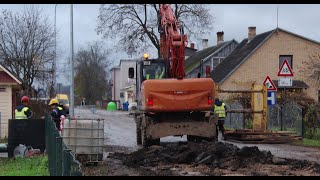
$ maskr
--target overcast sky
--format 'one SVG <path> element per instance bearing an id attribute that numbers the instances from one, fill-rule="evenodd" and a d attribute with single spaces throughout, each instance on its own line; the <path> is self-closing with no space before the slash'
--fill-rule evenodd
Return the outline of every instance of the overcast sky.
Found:
<path id="1" fill-rule="evenodd" d="M 258 34 L 268 31 L 277 27 L 277 5 L 267 4 L 268 5 L 240 4 L 235 5 L 231 4 L 213 4 L 209 6 L 214 17 L 214 28 L 211 33 L 212 34 L 202 37 L 209 39 L 209 45 L 216 45 L 216 31 L 224 31 L 224 37 L 225 41 L 234 39 L 240 42 L 243 39 L 247 37 L 249 26 L 256 26 Z M 317 41 L 320 41 L 320 24 L 318 23 L 320 18 L 320 5 L 312 4 L 307 5 L 297 4 L 299 5 L 279 4 L 279 16 L 278 20 L 279 27 Z M 74 7 L 74 53 L 81 47 L 85 46 L 87 42 L 95 40 L 102 40 L 101 36 L 98 36 L 95 31 L 100 4 L 75 4 Z M 70 4 L 59 4 L 57 7 L 57 29 L 59 34 L 58 39 L 58 47 L 63 54 L 57 63 L 60 70 L 65 70 L 66 60 L 70 53 Z M 50 21 L 54 24 L 54 4 L 41 4 L 40 6 L 45 14 L 48 16 Z M 21 4 L 0 4 L 0 9 L 7 9 L 15 11 L 19 11 L 25 6 Z M 121 52 L 112 55 L 112 59 L 114 59 L 114 65 L 118 65 L 120 58 L 129 58 L 125 53 Z M 64 77 L 59 72 L 58 81 L 63 81 Z M 201 49 L 202 47 L 201 43 L 197 43 L 196 47 Z M 110 44 L 110 42 L 105 43 Z"/>

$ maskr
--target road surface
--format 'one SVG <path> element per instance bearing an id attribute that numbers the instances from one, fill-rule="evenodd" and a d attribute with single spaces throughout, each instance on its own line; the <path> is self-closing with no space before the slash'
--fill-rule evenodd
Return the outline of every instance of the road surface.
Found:
<path id="1" fill-rule="evenodd" d="M 131 152 L 137 150 L 142 147 L 136 145 L 135 123 L 133 117 L 126 112 L 120 111 L 108 112 L 104 110 L 96 110 L 93 114 L 91 110 L 77 108 L 75 111 L 75 115 L 80 115 L 81 117 L 100 118 L 105 119 L 105 144 L 107 153 L 110 152 Z M 230 142 L 226 142 L 233 144 L 241 148 L 245 146 L 257 146 L 261 150 L 269 151 L 276 157 L 293 159 L 314 161 L 320 163 L 320 149 L 315 148 L 311 148 L 286 144 L 245 144 Z M 178 137 L 171 137 L 161 138 L 161 142 L 171 142 L 186 141 L 186 137 L 184 135 L 182 138 Z M 225 141 L 220 140 L 220 141 L 225 142 Z"/>
<path id="2" fill-rule="evenodd" d="M 115 153 L 126 153 L 126 154 L 137 151 L 142 149 L 142 147 L 136 145 L 136 140 L 135 123 L 133 117 L 126 112 L 121 111 L 109 112 L 105 110 L 99 110 L 93 111 L 85 109 L 81 109 L 77 108 L 75 111 L 76 115 L 85 118 L 85 117 L 92 118 L 103 118 L 105 122 L 105 152 L 104 156 L 105 161 L 97 168 L 84 168 L 86 175 L 144 175 L 150 173 L 151 171 L 156 172 L 158 170 L 147 170 L 144 168 L 130 168 L 123 165 L 120 161 L 111 157 Z M 289 159 L 304 160 L 320 163 L 320 151 L 316 148 L 310 148 L 285 144 L 245 144 L 230 142 L 219 141 L 232 144 L 240 148 L 247 146 L 254 146 L 258 147 L 260 151 L 269 151 L 276 157 Z M 310 168 L 301 169 L 291 174 L 293 171 L 289 168 L 292 166 L 281 166 L 277 167 L 271 166 L 262 166 L 256 171 L 266 174 L 270 174 L 274 168 L 278 168 L 278 172 L 275 175 L 281 174 L 286 175 L 308 175 L 313 173 L 316 171 L 309 171 Z M 224 175 L 246 175 L 248 171 L 245 169 L 234 172 L 231 170 L 226 171 L 222 169 L 217 173 Z M 187 141 L 185 136 L 181 137 L 171 137 L 161 138 L 161 143 L 165 145 L 165 142 L 172 142 Z M 179 164 L 173 166 L 178 168 L 172 168 L 175 169 L 179 169 L 178 174 L 188 172 L 186 175 L 196 170 L 189 166 L 191 165 L 181 167 Z M 166 167 L 160 166 L 155 169 L 159 169 L 163 168 L 165 172 L 169 172 Z M 171 167 L 169 174 L 164 173 L 163 175 L 170 175 L 173 172 Z M 207 171 L 211 171 L 209 167 L 204 167 Z M 216 175 L 216 171 L 212 173 Z M 257 170 L 254 170 L 251 174 Z M 200 172 L 195 172 L 196 174 Z"/>

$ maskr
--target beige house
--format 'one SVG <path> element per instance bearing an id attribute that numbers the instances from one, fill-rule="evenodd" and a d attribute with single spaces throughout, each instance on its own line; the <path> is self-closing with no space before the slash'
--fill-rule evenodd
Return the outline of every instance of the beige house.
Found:
<path id="1" fill-rule="evenodd" d="M 2 66 L 0 64 L 0 138 L 3 138 L 8 136 L 8 119 L 12 119 L 14 115 L 14 111 L 16 106 L 15 101 L 16 97 L 16 93 L 21 87 L 21 81 L 20 81 L 15 77 L 7 70 Z"/>
<path id="2" fill-rule="evenodd" d="M 262 84 L 268 74 L 278 87 L 278 92 L 282 92 L 283 88 L 278 86 L 277 81 L 279 79 L 278 74 L 279 69 L 284 59 L 287 59 L 292 68 L 294 76 L 293 79 L 293 87 L 290 88 L 299 89 L 305 91 L 309 96 L 319 102 L 319 88 L 312 84 L 309 79 L 304 77 L 302 69 L 304 61 L 310 61 L 308 56 L 320 51 L 320 43 L 280 28 L 276 29 L 256 35 L 256 27 L 248 27 L 248 38 L 244 39 L 231 54 L 230 54 L 211 72 L 211 76 L 215 82 L 219 85 L 221 89 L 230 90 L 250 89 L 252 84 Z M 225 98 L 226 94 L 219 94 L 220 97 Z"/>

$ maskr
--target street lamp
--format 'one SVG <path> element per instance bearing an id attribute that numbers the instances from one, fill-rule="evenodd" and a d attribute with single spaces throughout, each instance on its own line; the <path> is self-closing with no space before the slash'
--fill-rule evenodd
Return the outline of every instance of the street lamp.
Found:
<path id="1" fill-rule="evenodd" d="M 55 33 L 54 31 L 55 37 L 55 45 L 54 56 L 53 69 L 54 67 L 53 72 L 53 84 L 55 88 L 56 82 L 56 67 L 57 69 L 56 64 L 56 52 L 57 40 L 56 25 L 56 9 L 58 4 L 55 4 L 55 10 L 54 23 L 54 27 Z"/>
<path id="2" fill-rule="evenodd" d="M 74 117 L 74 73 L 73 62 L 74 64 L 73 57 L 74 59 L 73 54 L 73 4 L 71 4 L 70 11 L 70 19 L 71 17 L 70 22 L 71 23 L 70 26 L 71 26 L 70 30 L 70 34 L 71 38 L 70 37 L 71 43 L 70 41 L 71 47 L 71 53 L 70 51 L 71 57 L 71 79 L 70 96 L 70 116 L 73 117 Z"/>
<path id="3" fill-rule="evenodd" d="M 70 42 L 70 47 L 71 45 L 70 52 L 71 74 L 71 79 L 70 96 L 70 116 L 73 117 L 74 117 L 74 68 L 73 61 L 74 63 L 73 52 L 73 4 L 71 4 L 70 9 L 70 37 L 71 35 Z M 54 67 L 56 67 L 56 8 L 58 4 L 56 4 L 55 7 L 55 18 L 54 16 L 55 22 L 54 26 L 55 30 L 55 46 L 54 63 Z M 56 83 L 56 81 L 55 70 L 54 73 L 54 80 Z"/>

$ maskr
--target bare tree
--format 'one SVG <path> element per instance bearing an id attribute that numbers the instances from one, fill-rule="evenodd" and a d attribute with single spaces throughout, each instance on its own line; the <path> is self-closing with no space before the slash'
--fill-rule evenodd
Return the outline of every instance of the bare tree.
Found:
<path id="1" fill-rule="evenodd" d="M 120 42 L 116 44 L 117 48 L 123 50 L 129 54 L 133 54 L 141 52 L 149 47 L 153 45 L 158 51 L 158 55 L 160 58 L 160 46 L 158 28 L 159 9 L 161 5 L 157 4 L 112 4 L 108 5 L 101 5 L 98 18 L 97 33 L 102 34 L 104 38 L 120 38 Z M 184 22 L 184 26 L 188 36 L 197 38 L 198 36 L 211 30 L 213 17 L 209 12 L 209 5 L 199 4 L 174 4 L 172 7 L 177 20 Z"/>
<path id="2" fill-rule="evenodd" d="M 320 86 L 320 53 L 314 53 L 311 55 L 309 55 L 309 59 L 308 60 L 303 62 L 303 66 L 302 67 L 301 72 L 307 79 L 311 81 L 312 84 L 318 87 Z"/>
<path id="3" fill-rule="evenodd" d="M 92 104 L 97 100 L 101 100 L 106 94 L 108 90 L 111 90 L 110 87 L 111 86 L 108 80 L 110 74 L 109 69 L 112 62 L 107 58 L 109 54 L 108 50 L 104 49 L 105 45 L 101 42 L 97 41 L 92 43 L 91 43 L 85 48 L 80 49 L 77 53 L 75 57 L 75 68 L 76 72 L 75 81 L 75 89 L 78 96 L 85 97 L 87 102 Z"/>
<path id="4" fill-rule="evenodd" d="M 47 81 L 52 79 L 53 66 L 52 65 L 54 57 L 54 27 L 49 23 L 48 18 L 42 15 L 42 10 L 36 6 L 25 7 L 21 12 L 14 13 L 8 10 L 3 10 L 0 16 L 0 62 L 16 76 L 22 80 L 23 91 L 24 90 L 30 93 L 31 87 L 36 79 L 40 82 L 47 82 L 51 88 L 52 86 L 51 81 Z"/>

